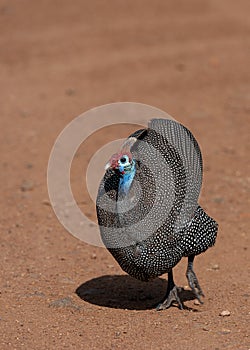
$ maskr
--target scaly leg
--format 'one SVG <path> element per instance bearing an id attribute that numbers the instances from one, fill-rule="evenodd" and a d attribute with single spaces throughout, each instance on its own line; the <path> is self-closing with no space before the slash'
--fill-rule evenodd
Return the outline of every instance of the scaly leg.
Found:
<path id="1" fill-rule="evenodd" d="M 163 302 L 158 305 L 156 309 L 157 311 L 162 310 L 169 308 L 172 304 L 173 302 L 177 302 L 178 305 L 180 309 L 183 309 L 183 305 L 178 295 L 178 287 L 176 287 L 175 283 L 174 283 L 172 270 L 172 268 L 168 274 L 168 281 L 167 292 Z"/>
<path id="2" fill-rule="evenodd" d="M 194 271 L 193 270 L 194 255 L 188 257 L 188 264 L 187 268 L 186 275 L 189 285 L 192 290 L 194 294 L 201 304 L 203 303 L 201 300 L 200 296 L 203 296 L 204 298 L 204 295 L 200 286 L 198 280 Z"/>

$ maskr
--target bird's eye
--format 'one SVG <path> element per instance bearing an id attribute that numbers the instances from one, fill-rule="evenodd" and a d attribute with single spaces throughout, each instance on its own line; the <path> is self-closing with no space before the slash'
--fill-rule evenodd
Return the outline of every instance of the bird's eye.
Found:
<path id="1" fill-rule="evenodd" d="M 129 162 L 129 157 L 127 155 L 123 155 L 119 160 L 119 163 L 122 165 L 124 165 Z"/>
<path id="2" fill-rule="evenodd" d="M 127 159 L 124 157 L 123 156 L 120 160 L 121 163 L 125 163 Z"/>

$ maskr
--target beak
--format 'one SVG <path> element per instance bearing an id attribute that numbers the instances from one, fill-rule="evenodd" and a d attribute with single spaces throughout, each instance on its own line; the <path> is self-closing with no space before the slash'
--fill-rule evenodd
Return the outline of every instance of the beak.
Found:
<path id="1" fill-rule="evenodd" d="M 106 171 L 111 167 L 111 163 L 109 161 L 105 166 L 105 171 Z"/>

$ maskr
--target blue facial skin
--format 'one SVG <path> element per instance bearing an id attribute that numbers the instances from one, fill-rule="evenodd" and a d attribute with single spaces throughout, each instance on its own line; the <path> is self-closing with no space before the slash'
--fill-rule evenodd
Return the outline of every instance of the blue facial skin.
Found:
<path id="1" fill-rule="evenodd" d="M 134 177 L 136 172 L 135 162 L 133 161 L 132 160 L 132 164 L 127 165 L 127 163 L 124 167 L 124 165 L 120 165 L 119 168 L 121 175 L 119 186 L 119 191 L 120 191 L 125 194 L 127 194 L 130 188 Z"/>

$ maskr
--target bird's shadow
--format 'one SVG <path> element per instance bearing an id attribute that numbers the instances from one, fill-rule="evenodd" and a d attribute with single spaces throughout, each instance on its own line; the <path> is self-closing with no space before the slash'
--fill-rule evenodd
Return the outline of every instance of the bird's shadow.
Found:
<path id="1" fill-rule="evenodd" d="M 145 310 L 155 308 L 164 299 L 167 288 L 167 280 L 161 278 L 157 278 L 148 282 L 141 282 L 127 275 L 107 275 L 92 279 L 80 285 L 75 292 L 81 299 L 92 304 L 113 308 L 135 310 Z M 179 296 L 182 302 L 195 299 L 195 297 L 191 290 L 186 290 L 180 289 Z"/>

